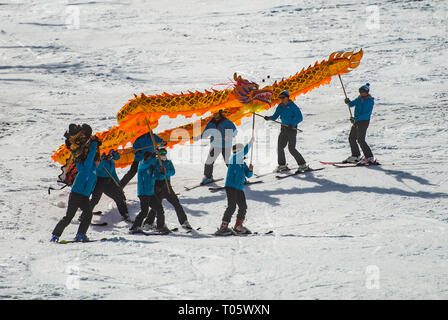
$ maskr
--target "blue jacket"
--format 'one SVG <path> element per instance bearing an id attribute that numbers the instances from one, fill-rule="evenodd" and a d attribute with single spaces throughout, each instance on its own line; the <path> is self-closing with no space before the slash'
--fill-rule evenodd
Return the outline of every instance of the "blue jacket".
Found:
<path id="1" fill-rule="evenodd" d="M 244 161 L 244 157 L 252 146 L 251 142 L 244 147 L 242 151 L 235 153 L 229 158 L 229 162 L 225 184 L 225 187 L 231 187 L 239 190 L 243 190 L 245 180 L 245 176 L 249 178 L 254 174 L 251 170 L 250 172 L 248 167 Z"/>
<path id="2" fill-rule="evenodd" d="M 349 106 L 351 107 L 355 106 L 355 110 L 354 114 L 355 122 L 363 120 L 370 120 L 374 105 L 374 98 L 369 95 L 365 98 L 362 98 L 358 96 L 355 100 L 349 102 Z"/>
<path id="3" fill-rule="evenodd" d="M 76 163 L 77 173 L 76 177 L 72 186 L 71 191 L 89 197 L 93 191 L 95 187 L 97 180 L 96 167 L 94 159 L 95 157 L 97 146 L 97 142 L 93 141 L 89 147 L 89 152 L 85 160 L 81 162 Z"/>
<path id="4" fill-rule="evenodd" d="M 268 117 L 272 120 L 276 120 L 280 115 L 281 121 L 282 123 L 286 125 L 291 125 L 295 128 L 299 123 L 303 121 L 303 117 L 301 112 L 299 108 L 294 102 L 290 100 L 288 104 L 286 106 L 281 103 L 277 107 L 275 112 L 272 116 Z"/>
<path id="5" fill-rule="evenodd" d="M 133 144 L 133 149 L 137 149 L 148 146 L 149 148 L 144 149 L 136 152 L 134 156 L 134 162 L 139 162 L 144 159 L 144 155 L 145 151 L 154 152 L 154 148 L 150 133 L 149 132 L 145 134 L 136 139 Z M 166 141 L 161 138 L 155 134 L 154 133 L 154 137 L 156 144 Z"/>
<path id="6" fill-rule="evenodd" d="M 154 195 L 154 188 L 156 177 L 156 168 L 157 160 L 154 156 L 145 161 L 143 160 L 139 162 L 137 174 L 138 175 L 137 196 L 149 195 Z"/>
<path id="7" fill-rule="evenodd" d="M 233 137 L 237 135 L 237 129 L 235 125 L 227 118 L 222 118 L 217 124 L 213 119 L 208 122 L 201 135 L 201 138 L 206 138 L 211 136 L 211 146 L 215 147 L 224 148 L 232 148 L 232 141 Z"/>
<path id="8" fill-rule="evenodd" d="M 156 176 L 156 180 L 164 180 L 166 176 L 169 181 L 171 179 L 169 178 L 175 174 L 175 169 L 173 164 L 171 160 L 164 160 L 166 161 L 162 161 L 163 166 L 165 167 L 166 173 L 165 175 L 162 174 L 160 169 L 161 169 L 158 160 L 156 166 L 156 170 L 155 174 Z"/>
<path id="9" fill-rule="evenodd" d="M 116 160 L 120 159 L 120 155 L 119 153 L 115 151 L 112 156 L 114 158 L 111 160 L 101 160 L 101 161 L 97 169 L 97 176 L 99 177 L 106 178 L 110 178 L 110 175 L 106 172 L 108 171 L 116 181 L 117 182 L 119 183 L 120 181 L 116 173 L 115 164 L 114 160 Z"/>

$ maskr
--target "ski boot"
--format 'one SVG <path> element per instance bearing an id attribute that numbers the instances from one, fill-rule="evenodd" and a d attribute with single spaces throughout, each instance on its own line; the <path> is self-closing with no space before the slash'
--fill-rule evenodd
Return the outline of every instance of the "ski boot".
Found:
<path id="1" fill-rule="evenodd" d="M 158 233 L 163 234 L 167 234 L 171 233 L 171 230 L 165 225 L 161 226 L 163 227 L 157 227 L 156 230 Z"/>
<path id="2" fill-rule="evenodd" d="M 89 241 L 88 237 L 84 234 L 77 234 L 75 237 L 75 241 L 78 242 L 87 242 Z"/>
<path id="3" fill-rule="evenodd" d="M 237 234 L 250 234 L 252 233 L 249 229 L 242 225 L 241 225 L 234 227 L 233 231 L 234 230 Z"/>
<path id="4" fill-rule="evenodd" d="M 209 184 L 209 183 L 213 182 L 213 178 L 211 177 L 204 176 L 203 180 L 201 181 L 201 185 Z"/>
<path id="5" fill-rule="evenodd" d="M 148 231 L 152 231 L 156 229 L 156 226 L 154 222 L 152 223 L 144 223 L 143 228 L 143 230 Z"/>
<path id="6" fill-rule="evenodd" d="M 237 220 L 233 229 L 235 233 L 240 234 L 251 234 L 252 232 L 247 228 L 243 226 L 243 220 L 237 219 Z"/>
<path id="7" fill-rule="evenodd" d="M 310 167 L 306 164 L 302 164 L 301 166 L 300 164 L 296 172 L 297 173 L 305 172 L 310 170 Z"/>
<path id="8" fill-rule="evenodd" d="M 363 157 L 359 156 L 351 156 L 341 162 L 346 163 L 358 163 L 361 159 Z"/>
<path id="9" fill-rule="evenodd" d="M 50 240 L 50 242 L 59 242 L 59 237 L 54 235 L 53 234 Z"/>
<path id="10" fill-rule="evenodd" d="M 278 166 L 275 171 L 276 172 L 278 173 L 288 171 L 291 169 L 286 165 L 278 165 Z"/>
<path id="11" fill-rule="evenodd" d="M 223 221 L 220 227 L 215 233 L 215 235 L 220 236 L 229 236 L 235 233 L 228 227 L 228 222 L 225 222 Z"/>
<path id="12" fill-rule="evenodd" d="M 182 228 L 186 229 L 187 230 L 191 230 L 193 229 L 188 221 L 189 220 L 184 220 L 186 221 L 181 224 Z"/>
<path id="13" fill-rule="evenodd" d="M 142 228 L 140 227 L 131 227 L 129 230 L 129 234 L 137 234 L 142 232 Z"/>
<path id="14" fill-rule="evenodd" d="M 368 165 L 377 164 L 377 162 L 375 158 L 373 157 L 368 157 L 370 158 L 365 158 L 359 161 L 359 164 L 364 165 Z"/>

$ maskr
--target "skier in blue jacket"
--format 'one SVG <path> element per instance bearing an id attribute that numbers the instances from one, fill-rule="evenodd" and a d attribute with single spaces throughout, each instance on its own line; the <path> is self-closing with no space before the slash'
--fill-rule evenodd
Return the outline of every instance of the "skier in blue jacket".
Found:
<path id="1" fill-rule="evenodd" d="M 205 184 L 213 182 L 213 164 L 221 153 L 227 166 L 228 159 L 231 153 L 233 136 L 236 136 L 237 132 L 236 125 L 224 116 L 222 110 L 217 113 L 213 114 L 213 118 L 208 122 L 201 135 L 202 139 L 210 137 L 210 142 L 211 146 L 204 168 L 204 177 L 201 183 Z"/>
<path id="2" fill-rule="evenodd" d="M 244 160 L 245 155 L 248 153 L 254 142 L 254 138 L 252 138 L 249 143 L 245 146 L 238 144 L 233 147 L 233 155 L 229 158 L 225 187 L 228 204 L 223 217 L 221 225 L 215 234 L 218 235 L 229 235 L 235 232 L 243 234 L 252 233 L 243 224 L 246 215 L 247 205 L 245 195 L 243 190 L 246 177 L 249 178 L 253 175 L 253 165 L 247 166 Z M 231 220 L 232 216 L 236 209 L 238 205 L 238 212 L 236 222 L 232 231 L 228 226 Z"/>
<path id="3" fill-rule="evenodd" d="M 370 120 L 374 105 L 374 98 L 369 93 L 371 84 L 367 83 L 359 88 L 359 95 L 355 100 L 351 101 L 347 97 L 344 102 L 350 106 L 348 107 L 355 107 L 354 118 L 350 119 L 353 125 L 349 135 L 349 141 L 352 155 L 343 162 L 352 163 L 356 163 L 360 161 L 364 164 L 371 164 L 375 163 L 375 159 L 371 150 L 365 140 L 367 130 L 370 124 Z M 362 159 L 358 145 L 359 143 L 364 155 L 364 159 Z"/>
<path id="4" fill-rule="evenodd" d="M 122 178 L 120 183 L 122 190 L 134 176 L 137 172 L 140 161 L 144 158 L 144 154 L 146 151 L 150 152 L 154 152 L 154 148 L 150 133 L 149 132 L 142 135 L 135 140 L 133 144 L 134 154 L 134 160 L 129 170 Z M 160 137 L 154 133 L 154 139 L 156 144 L 162 146 L 166 145 L 167 142 Z"/>
<path id="5" fill-rule="evenodd" d="M 275 113 L 271 116 L 264 116 L 265 120 L 276 120 L 279 116 L 283 125 L 278 138 L 278 163 L 277 172 L 285 171 L 289 170 L 286 164 L 286 160 L 284 148 L 288 145 L 289 151 L 294 158 L 298 165 L 298 171 L 304 171 L 309 169 L 309 168 L 301 154 L 297 151 L 296 147 L 297 125 L 303 121 L 303 116 L 298 106 L 294 102 L 289 99 L 289 93 L 287 90 L 280 92 L 279 98 L 281 99 L 281 103 L 277 107 Z"/>
<path id="6" fill-rule="evenodd" d="M 97 182 L 90 201 L 91 210 L 93 210 L 100 200 L 103 193 L 115 201 L 119 212 L 123 219 L 124 220 L 129 222 L 130 220 L 126 203 L 126 199 L 123 191 L 120 185 L 120 180 L 117 175 L 115 167 L 115 160 L 119 160 L 120 156 L 119 152 L 111 149 L 107 155 L 104 152 L 101 157 L 101 161 L 97 169 Z"/>
<path id="7" fill-rule="evenodd" d="M 161 202 L 165 198 L 174 207 L 179 223 L 184 229 L 191 230 L 192 228 L 188 220 L 184 210 L 178 198 L 171 185 L 171 177 L 175 175 L 175 169 L 172 161 L 167 158 L 167 150 L 164 148 L 159 148 L 159 153 L 162 163 L 162 168 L 158 161 L 156 164 L 156 171 L 155 194 Z M 151 209 L 144 223 L 144 227 L 150 229 L 154 228 L 153 224 L 155 220 L 156 215 L 156 211 L 153 209 Z M 168 186 L 165 181 L 165 177 L 167 178 Z"/>
<path id="8" fill-rule="evenodd" d="M 138 166 L 138 171 L 137 173 L 138 177 L 137 194 L 140 200 L 140 206 L 141 210 L 130 229 L 130 233 L 137 233 L 141 231 L 141 227 L 144 220 L 147 216 L 150 208 L 156 210 L 157 220 L 157 231 L 164 233 L 170 232 L 166 226 L 163 208 L 160 201 L 157 197 L 154 190 L 156 179 L 156 174 L 157 158 L 155 157 L 156 153 L 146 151 L 144 157 L 140 162 Z"/>
<path id="9" fill-rule="evenodd" d="M 51 242 L 58 242 L 64 230 L 70 223 L 79 207 L 81 209 L 83 218 L 78 228 L 75 240 L 81 242 L 88 241 L 86 234 L 91 222 L 92 212 L 89 201 L 90 196 L 95 187 L 97 179 L 96 171 L 96 167 L 99 163 L 99 159 L 97 159 L 97 148 L 99 141 L 96 136 L 89 137 L 91 141 L 88 149 L 88 153 L 84 161 L 77 162 L 76 164 L 77 174 L 70 192 L 66 214 L 56 225 L 52 233 Z"/>

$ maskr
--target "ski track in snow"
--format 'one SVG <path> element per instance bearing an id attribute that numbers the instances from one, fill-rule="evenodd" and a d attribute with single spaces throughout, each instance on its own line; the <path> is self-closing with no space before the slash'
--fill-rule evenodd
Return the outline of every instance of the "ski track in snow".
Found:
<path id="1" fill-rule="evenodd" d="M 1 3 L 0 10 L 0 273 L 0 299 L 444 299 L 448 298 L 447 228 L 448 216 L 448 170 L 445 163 L 447 138 L 448 20 L 446 1 L 377 1 L 373 6 L 379 10 L 380 26 L 368 27 L 369 4 L 350 0 L 338 4 L 326 1 L 290 3 L 265 0 L 257 2 L 187 1 L 170 6 L 157 1 L 29 1 Z M 70 122 L 89 123 L 97 133 L 116 125 L 116 112 L 135 94 L 209 89 L 213 84 L 227 82 L 235 71 L 258 83 L 269 74 L 272 81 L 287 77 L 338 50 L 352 51 L 361 48 L 365 51 L 359 68 L 342 77 L 349 97 L 354 98 L 360 85 L 369 81 L 376 103 L 367 139 L 376 157 L 383 163 L 382 167 L 342 169 L 329 166 L 324 170 L 279 181 L 272 175 L 261 178 L 265 183 L 246 187 L 248 204 L 247 226 L 254 231 L 274 230 L 274 235 L 221 238 L 206 235 L 218 228 L 226 203 L 225 192 L 210 193 L 205 187 L 185 192 L 183 187 L 202 179 L 202 163 L 188 164 L 172 155 L 177 172 L 172 181 L 193 226 L 201 226 L 200 235 L 147 236 L 127 235 L 128 224 L 119 220 L 118 210 L 105 195 L 96 208 L 104 213 L 92 221 L 108 221 L 108 227 L 91 226 L 87 235 L 94 239 L 106 237 L 111 240 L 99 243 L 57 245 L 48 243 L 52 229 L 65 212 L 69 189 L 47 193 L 48 185 L 54 185 L 60 168 L 49 157 L 63 141 L 63 134 Z M 348 156 L 348 114 L 338 79 L 295 99 L 305 116 L 298 139 L 298 149 L 312 166 L 319 166 L 318 160 L 337 160 Z M 257 119 L 257 141 L 254 162 L 256 172 L 263 173 L 275 168 L 278 125 Z M 135 179 L 125 189 L 132 218 L 139 210 Z M 171 154 L 208 153 L 207 144 L 176 146 Z M 188 123 L 191 119 L 162 119 L 156 131 Z M 251 131 L 251 119 L 245 119 L 239 128 L 238 141 L 247 141 Z M 167 224 L 179 226 L 173 208 L 166 204 Z M 61 238 L 72 239 L 78 226 L 77 216 Z M 222 159 L 215 164 L 215 177 L 226 175 Z M 375 286 L 369 286 L 373 272 L 377 272 Z M 270 129 L 270 137 L 263 136 L 265 126 Z M 127 171 L 118 169 L 120 177 Z"/>

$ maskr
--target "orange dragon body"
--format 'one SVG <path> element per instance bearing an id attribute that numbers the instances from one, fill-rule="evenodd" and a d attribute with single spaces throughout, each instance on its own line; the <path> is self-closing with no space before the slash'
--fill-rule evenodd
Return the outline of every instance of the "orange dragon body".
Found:
<path id="1" fill-rule="evenodd" d="M 148 119 L 152 130 L 158 126 L 158 120 L 163 116 L 174 118 L 181 116 L 188 118 L 216 112 L 222 109 L 227 118 L 239 125 L 243 117 L 251 116 L 253 112 L 262 112 L 281 102 L 278 96 L 282 90 L 289 90 L 291 100 L 300 94 L 304 94 L 324 84 L 329 84 L 333 76 L 344 74 L 349 72 L 360 64 L 363 53 L 362 49 L 357 52 L 333 52 L 328 59 L 302 70 L 294 75 L 273 84 L 260 89 L 259 85 L 234 74 L 234 81 L 231 89 L 175 94 L 164 93 L 157 95 L 144 95 L 136 96 L 122 107 L 117 114 L 118 125 L 106 131 L 95 134 L 102 142 L 100 152 L 107 152 L 111 149 L 116 149 L 120 147 L 122 156 L 116 163 L 116 167 L 125 167 L 133 162 L 133 153 L 124 147 L 149 130 L 144 119 Z M 178 143 L 193 142 L 201 133 L 211 116 L 198 120 L 194 126 L 193 123 L 156 133 L 168 142 L 168 147 L 172 147 Z M 62 144 L 55 152 L 51 159 L 65 166 L 70 157 L 70 151 Z M 181 128 L 184 136 L 188 132 L 188 138 L 177 138 Z"/>

